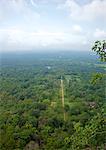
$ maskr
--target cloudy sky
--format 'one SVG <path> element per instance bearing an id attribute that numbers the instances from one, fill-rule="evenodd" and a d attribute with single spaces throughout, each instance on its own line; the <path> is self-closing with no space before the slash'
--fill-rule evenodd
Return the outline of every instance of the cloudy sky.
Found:
<path id="1" fill-rule="evenodd" d="M 90 49 L 93 42 L 98 39 L 99 40 L 106 39 L 106 0 L 0 0 L 0 51 L 32 51 L 30 50 L 38 51 L 42 50 L 46 51 L 47 50 L 51 51 L 58 50 L 85 50 L 85 51 Z"/>

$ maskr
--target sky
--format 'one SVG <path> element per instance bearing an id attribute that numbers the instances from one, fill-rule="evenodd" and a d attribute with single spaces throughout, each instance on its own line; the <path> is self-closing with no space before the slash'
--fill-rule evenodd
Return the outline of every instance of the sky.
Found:
<path id="1" fill-rule="evenodd" d="M 86 51 L 90 50 L 95 40 L 101 40 L 106 39 L 106 0 L 0 0 L 0 51 L 4 52 L 17 51 L 54 51 L 65 50 L 76 51 L 81 50 Z"/>

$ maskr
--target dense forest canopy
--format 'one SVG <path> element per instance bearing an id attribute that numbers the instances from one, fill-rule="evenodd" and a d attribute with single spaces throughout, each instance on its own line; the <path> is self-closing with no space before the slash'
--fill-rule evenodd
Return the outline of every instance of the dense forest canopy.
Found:
<path id="1" fill-rule="evenodd" d="M 106 68 L 104 62 L 99 62 L 97 58 L 93 54 L 86 52 L 63 52 L 61 53 L 44 53 L 20 54 L 18 53 L 2 54 L 0 69 L 1 73 L 0 78 L 0 104 L 0 126 L 1 130 L 0 135 L 1 150 L 29 150 L 27 149 L 34 150 L 85 150 L 90 149 L 94 150 L 98 149 L 103 150 L 105 149 L 105 139 L 106 135 L 105 126 L 105 122 L 104 118 L 106 110 L 105 93 L 105 85 L 104 78 L 101 78 L 96 84 L 92 84 L 91 79 L 93 74 L 97 72 L 101 74 L 105 73 Z M 61 75 L 63 80 L 64 94 L 64 109 L 66 117 L 64 122 L 63 110 L 61 100 L 61 87 L 60 85 Z"/>

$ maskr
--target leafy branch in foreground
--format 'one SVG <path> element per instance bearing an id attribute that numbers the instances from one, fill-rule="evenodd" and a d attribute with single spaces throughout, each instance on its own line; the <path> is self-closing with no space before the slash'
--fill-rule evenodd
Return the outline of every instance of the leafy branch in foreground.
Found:
<path id="1" fill-rule="evenodd" d="M 92 46 L 92 50 L 97 52 L 97 54 L 99 54 L 101 61 L 105 61 L 106 63 L 106 40 L 102 40 L 104 41 L 97 41 L 95 42 L 93 48 Z"/>
<path id="2" fill-rule="evenodd" d="M 106 62 L 106 40 L 102 40 L 104 41 L 97 41 L 95 42 L 93 47 L 92 48 L 93 51 L 96 51 L 100 58 L 102 62 Z M 104 78 L 106 77 L 105 74 L 101 73 L 98 73 L 94 74 L 91 80 L 91 82 L 92 84 L 96 84 Z"/>

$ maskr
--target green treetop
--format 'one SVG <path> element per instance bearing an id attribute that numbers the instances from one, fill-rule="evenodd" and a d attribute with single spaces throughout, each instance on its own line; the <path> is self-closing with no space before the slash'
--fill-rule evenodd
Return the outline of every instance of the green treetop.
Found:
<path id="1" fill-rule="evenodd" d="M 95 42 L 93 48 L 92 46 L 92 50 L 97 52 L 97 53 L 100 57 L 101 61 L 105 61 L 106 63 L 106 40 L 102 40 L 104 41 L 97 41 Z"/>

